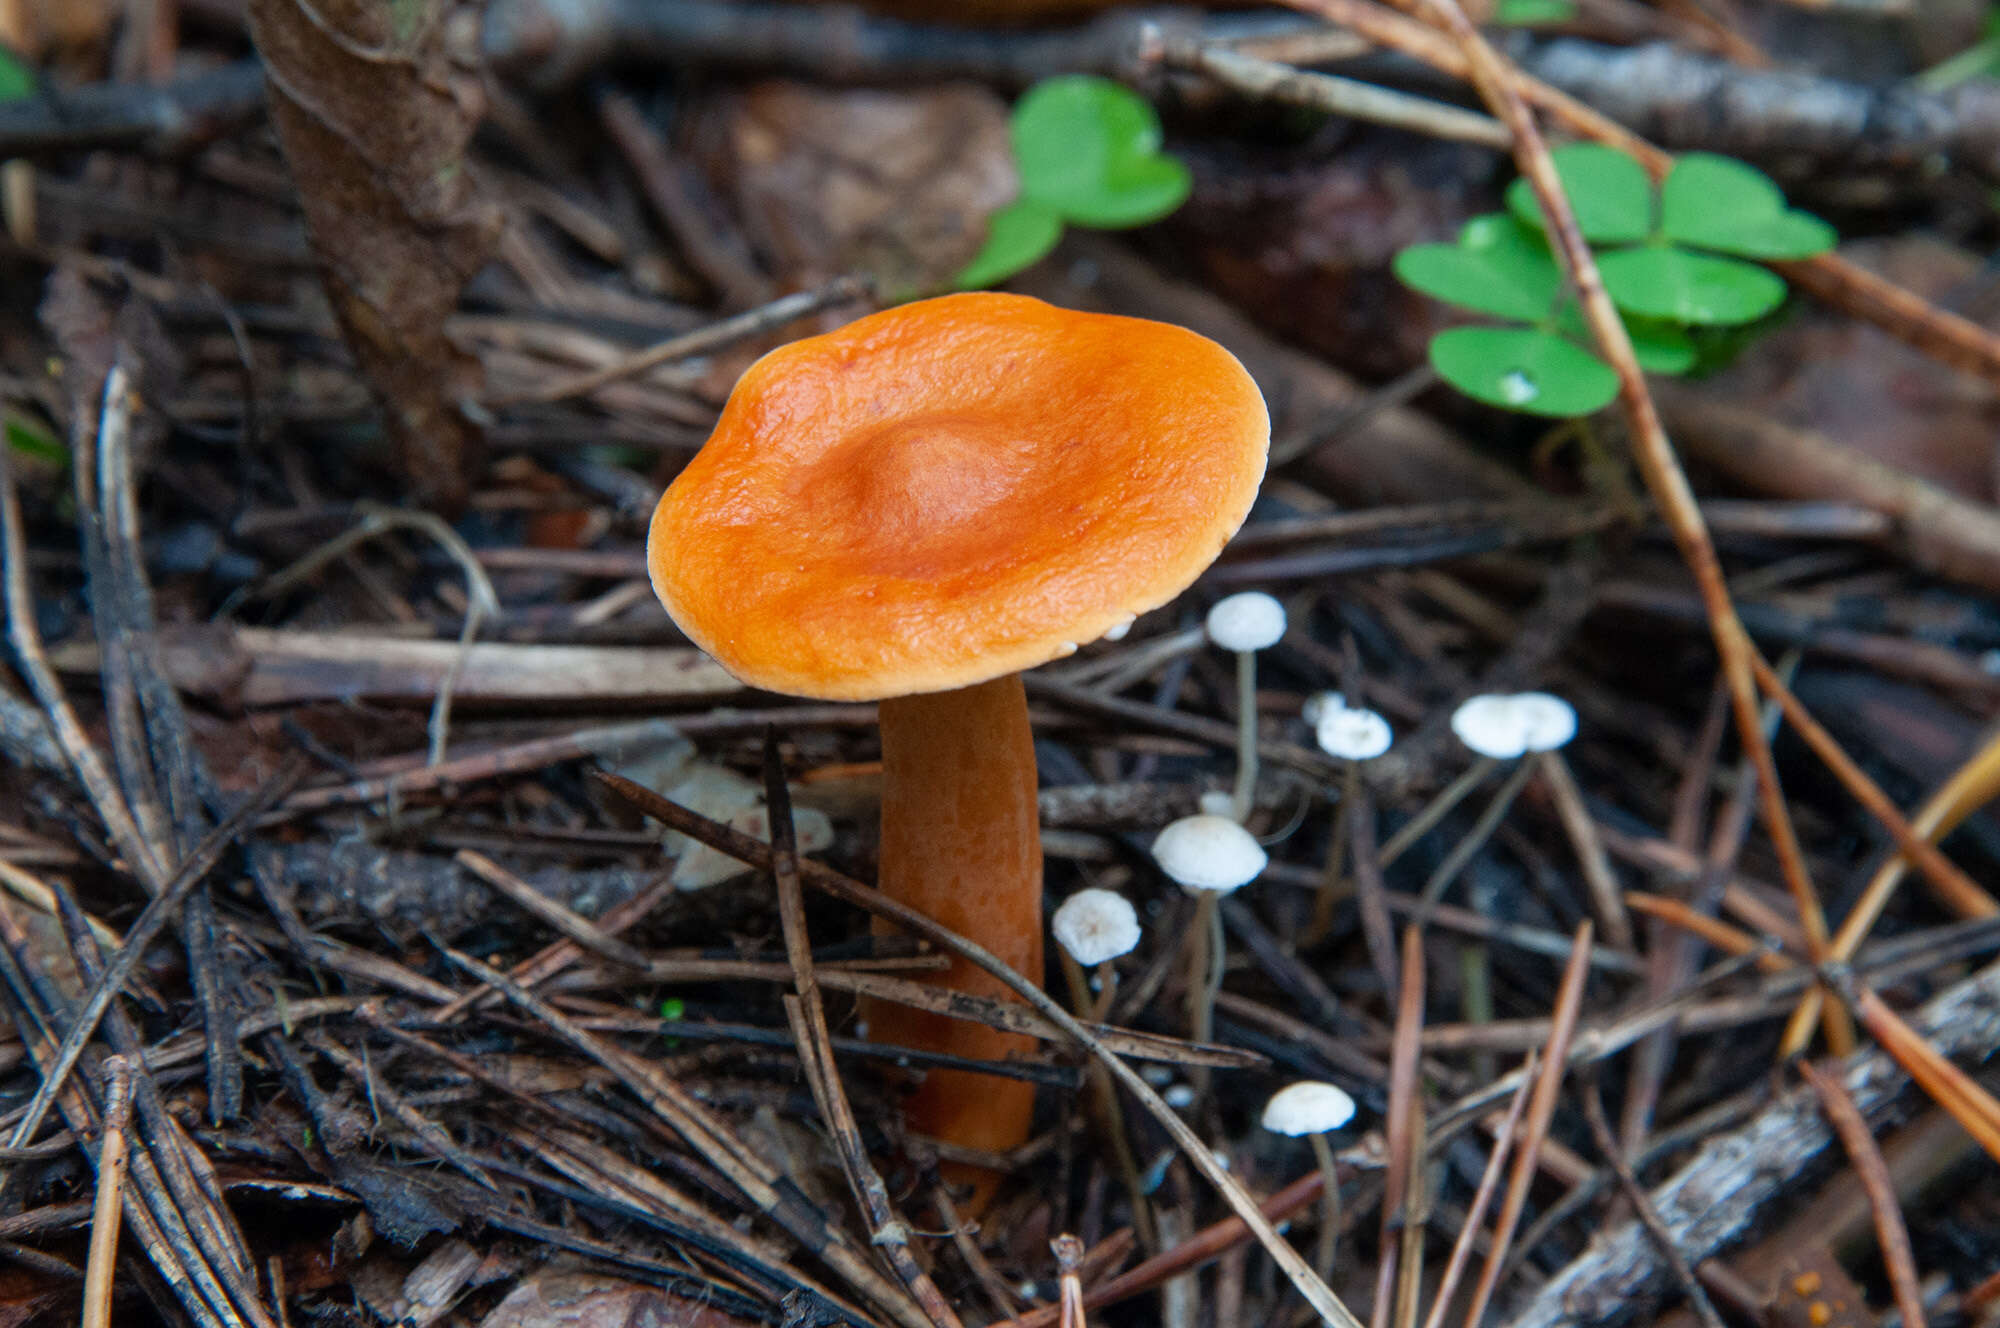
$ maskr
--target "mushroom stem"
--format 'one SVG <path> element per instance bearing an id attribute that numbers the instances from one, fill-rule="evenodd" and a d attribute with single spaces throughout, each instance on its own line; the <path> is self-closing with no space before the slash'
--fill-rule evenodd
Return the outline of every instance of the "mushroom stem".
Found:
<path id="1" fill-rule="evenodd" d="M 1036 791 L 1036 767 L 1023 685 L 1017 673 L 960 690 L 884 699 L 879 710 L 883 757 L 883 794 L 880 880 L 883 891 L 986 949 L 1032 981 L 1042 980 L 1041 858 Z M 931 1070 L 905 1107 L 910 1128 L 947 1142 L 984 1151 L 1006 1152 L 1027 1139 L 1035 1090 L 1027 1082 L 962 1071 Z M 871 1002 L 867 1011 L 874 1041 L 992 1061 L 1030 1053 L 1033 1039 L 905 1006 Z M 948 988 L 999 999 L 1015 999 L 1004 984 L 956 956 L 935 982 Z M 967 1213 L 981 1209 L 998 1178 L 978 1168 L 946 1168 L 947 1179 L 975 1185 Z"/>
<path id="2" fill-rule="evenodd" d="M 1253 806 L 1259 770 L 1255 651 L 1237 651 L 1238 725 L 1239 762 L 1231 802 L 1232 816 L 1240 823 L 1246 823 Z"/>
<path id="3" fill-rule="evenodd" d="M 1219 893 L 1210 889 L 1197 892 L 1197 909 L 1195 919 L 1189 930 L 1187 976 L 1190 1041 L 1204 1044 L 1212 1042 L 1214 1003 L 1221 984 L 1226 960 L 1226 942 L 1219 910 Z M 1198 1093 L 1207 1091 L 1210 1077 L 1206 1066 L 1194 1066 L 1189 1068 L 1189 1078 Z"/>
<path id="4" fill-rule="evenodd" d="M 1314 1267 L 1323 1279 L 1331 1276 L 1342 1221 L 1339 1179 L 1331 1146 L 1324 1132 L 1310 1135 L 1311 1148 L 1323 1180 L 1321 1203 L 1322 1214 L 1321 1228 L 1315 1244 Z"/>

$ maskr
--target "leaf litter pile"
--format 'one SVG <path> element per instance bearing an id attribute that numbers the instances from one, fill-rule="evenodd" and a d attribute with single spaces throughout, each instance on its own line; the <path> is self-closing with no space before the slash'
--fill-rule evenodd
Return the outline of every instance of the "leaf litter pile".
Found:
<path id="1" fill-rule="evenodd" d="M 2000 825 L 2000 664 L 2000 356 L 1991 275 L 2000 46 L 1978 5 L 1293 0 L 1289 8 L 1149 11 L 1038 1 L 836 7 L 735 3 L 30 0 L 0 9 L 4 599 L 0 727 L 0 1323 L 661 1325 L 1826 1324 L 2000 1322 Z M 1191 328 L 1240 358 L 1270 407 L 1270 466 L 1249 521 L 1185 594 L 1024 677 L 1038 767 L 1047 970 L 1020 973 L 878 891 L 883 759 L 875 705 L 752 691 L 689 643 L 654 597 L 644 545 L 654 507 L 763 352 L 912 299 L 982 286 Z M 1026 1141 L 996 1149 L 923 1133 L 905 1113 L 928 1077 L 1033 1089 Z M 891 1007 L 1008 1035 L 1006 1063 L 870 1039 Z M 977 995 L 936 985 L 946 965 L 995 968 Z"/>

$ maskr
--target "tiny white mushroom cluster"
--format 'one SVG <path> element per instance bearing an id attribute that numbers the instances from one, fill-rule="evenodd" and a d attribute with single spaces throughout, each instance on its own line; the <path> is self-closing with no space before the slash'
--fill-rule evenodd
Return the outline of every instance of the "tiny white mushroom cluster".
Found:
<path id="1" fill-rule="evenodd" d="M 1126 954 L 1136 947 L 1141 937 L 1141 929 L 1134 906 L 1115 891 L 1090 887 L 1071 896 L 1054 912 L 1051 928 L 1057 940 L 1077 963 L 1086 967 L 1094 967 Z"/>
<path id="2" fill-rule="evenodd" d="M 1342 760 L 1355 761 L 1370 760 L 1387 752 L 1393 742 L 1393 731 L 1385 718 L 1377 712 L 1363 707 L 1349 707 L 1341 693 L 1327 692 L 1310 697 L 1302 711 L 1303 716 L 1314 725 L 1318 745 L 1330 755 Z"/>
<path id="3" fill-rule="evenodd" d="M 1190 894 L 1233 892 L 1259 875 L 1268 864 L 1268 856 L 1251 833 L 1229 816 L 1204 813 L 1175 820 L 1163 829 L 1152 844 L 1152 855 L 1162 871 Z"/>
<path id="4" fill-rule="evenodd" d="M 1560 698 L 1540 691 L 1515 694 L 1490 694 L 1475 696 L 1461 704 L 1452 716 L 1451 727 L 1460 740 L 1475 753 L 1497 760 L 1511 760 L 1532 752 L 1552 751 L 1566 745 L 1576 733 L 1577 719 L 1573 706 Z"/>

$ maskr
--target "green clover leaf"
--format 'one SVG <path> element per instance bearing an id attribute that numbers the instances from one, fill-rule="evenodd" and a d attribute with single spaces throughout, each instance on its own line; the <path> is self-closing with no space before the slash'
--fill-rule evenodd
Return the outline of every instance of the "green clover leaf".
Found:
<path id="1" fill-rule="evenodd" d="M 1635 358 L 1641 369 L 1647 372 L 1676 376 L 1687 373 L 1695 367 L 1700 358 L 1700 351 L 1686 329 L 1673 323 L 1624 314 L 1621 319 L 1633 348 Z M 1565 306 L 1555 322 L 1555 331 L 1585 346 L 1594 345 L 1592 333 L 1574 303 Z"/>
<path id="2" fill-rule="evenodd" d="M 40 89 L 37 72 L 14 52 L 4 47 L 0 47 L 0 103 L 22 100 L 36 95 Z"/>
<path id="3" fill-rule="evenodd" d="M 1696 247 L 1760 259 L 1800 259 L 1832 249 L 1838 236 L 1831 226 L 1811 214 L 1787 207 L 1780 189 L 1767 177 L 1749 165 L 1727 157 L 1698 153 L 1680 157 L 1662 185 L 1661 228 L 1670 239 Z"/>
<path id="4" fill-rule="evenodd" d="M 1782 279 L 1760 267 L 1731 259 L 1704 255 L 1669 246 L 1645 246 L 1602 255 L 1597 262 L 1608 292 L 1620 310 L 1647 318 L 1692 325 L 1733 325 L 1754 321 L 1781 305 L 1787 290 Z"/>
<path id="5" fill-rule="evenodd" d="M 1112 230 L 1146 224 L 1170 214 L 1187 199 L 1192 178 L 1185 164 L 1160 152 L 1161 128 L 1151 105 L 1122 85 L 1102 78 L 1078 75 L 1052 78 L 1036 84 L 1016 104 L 1010 122 L 1010 140 L 1020 180 L 1020 195 L 1013 203 L 988 218 L 988 238 L 979 253 L 953 279 L 959 290 L 992 285 L 1033 264 L 1055 247 L 1065 223 Z"/>
<path id="6" fill-rule="evenodd" d="M 1566 23 L 1576 16 L 1576 5 L 1573 0 L 1499 0 L 1493 11 L 1492 22 L 1500 26 L 1522 26 Z"/>
<path id="7" fill-rule="evenodd" d="M 1145 224 L 1169 214 L 1185 200 L 1192 182 L 1185 164 L 1160 153 L 1161 129 L 1151 105 L 1128 89 L 1107 79 L 1080 75 L 1051 78 L 1035 85 L 1014 108 L 1010 137 L 1022 181 L 1022 195 L 1052 207 L 1064 220 L 1088 226 L 1114 228 Z"/>
<path id="8" fill-rule="evenodd" d="M 1646 239 L 1653 230 L 1653 190 L 1644 168 L 1630 156 L 1609 147 L 1578 142 L 1557 149 L 1550 155 L 1584 237 L 1595 244 L 1630 244 Z M 1517 178 L 1504 194 L 1509 211 L 1523 222 L 1538 229 L 1545 229 L 1544 217 L 1527 180 Z"/>
<path id="9" fill-rule="evenodd" d="M 1006 279 L 1039 261 L 1055 247 L 1062 232 L 1062 220 L 1052 207 L 1035 199 L 1021 198 L 987 218 L 987 237 L 979 252 L 952 280 L 959 290 L 979 289 Z"/>
<path id="10" fill-rule="evenodd" d="M 1459 390 L 1480 401 L 1514 411 L 1558 418 L 1586 415 L 1608 404 L 1617 394 L 1617 378 L 1608 366 L 1567 340 L 1547 332 L 1523 328 L 1457 328 L 1438 334 L 1429 345 L 1429 360 L 1438 373 Z"/>
<path id="11" fill-rule="evenodd" d="M 1562 283 L 1553 259 L 1538 236 L 1505 214 L 1489 214 L 1467 221 L 1456 244 L 1421 244 L 1399 251 L 1393 262 L 1393 271 L 1406 285 L 1447 303 L 1502 318 L 1535 323 L 1549 315 Z"/>

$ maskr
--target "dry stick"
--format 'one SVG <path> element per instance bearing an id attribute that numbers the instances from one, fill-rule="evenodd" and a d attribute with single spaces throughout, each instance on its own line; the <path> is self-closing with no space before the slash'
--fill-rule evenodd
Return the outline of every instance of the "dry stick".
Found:
<path id="1" fill-rule="evenodd" d="M 808 859 L 798 861 L 803 881 L 824 893 L 883 918 L 962 957 L 996 977 L 1085 1050 L 1156 1119 L 1233 1210 L 1316 1312 L 1337 1328 L 1362 1328 L 1360 1322 L 1262 1213 L 1257 1204 L 1186 1122 L 1135 1072 L 1046 993 L 979 946 L 874 889 Z M 594 777 L 650 816 L 751 866 L 769 870 L 771 851 L 763 842 L 688 811 L 628 779 L 599 772 Z"/>
<path id="2" fill-rule="evenodd" d="M 1623 324 L 1606 291 L 1591 252 L 1580 231 L 1546 147 L 1521 96 L 1520 76 L 1506 66 L 1452 0 L 1409 0 L 1424 7 L 1454 37 L 1480 95 L 1514 134 L 1516 161 L 1533 190 L 1598 347 L 1613 367 L 1637 462 L 1700 591 L 1730 691 L 1739 740 L 1757 768 L 1763 816 L 1804 933 L 1809 954 L 1816 964 L 1827 955 L 1827 928 L 1786 804 L 1769 743 L 1765 739 L 1751 659 L 1757 652 L 1735 611 L 1717 555 L 1686 477 L 1665 434 Z M 1843 1054 L 1853 1046 L 1852 1027 L 1843 1017 L 1827 1021 L 1828 1044 Z"/>
<path id="3" fill-rule="evenodd" d="M 1619 882 L 1613 872 L 1601 838 L 1566 760 L 1557 749 L 1540 753 L 1537 759 L 1560 821 L 1571 842 L 1607 944 L 1621 950 L 1632 951 L 1635 940 L 1631 924 L 1623 904 Z"/>
<path id="4" fill-rule="evenodd" d="M 1625 895 L 1626 905 L 1640 912 L 1687 931 L 1726 953 L 1735 956 L 1753 956 L 1760 970 L 1769 973 L 1783 972 L 1794 966 L 1789 960 L 1770 951 L 1766 944 L 1739 928 L 1696 910 L 1679 900 L 1646 892 L 1632 891 Z"/>
<path id="5" fill-rule="evenodd" d="M 125 941 L 74 1018 L 70 1028 L 7 1145 L 18 1148 L 34 1136 L 54 1098 L 104 1014 L 130 978 L 144 952 L 229 845 L 267 808 L 283 796 L 303 772 L 303 760 L 294 757 L 265 785 L 243 801 L 233 813 L 190 851 L 175 873 L 149 903 L 127 933 Z"/>
<path id="6" fill-rule="evenodd" d="M 1088 1290 L 1084 1299 L 1086 1308 L 1098 1308 L 1150 1290 L 1237 1246 L 1249 1234 L 1240 1218 L 1231 1217 L 1194 1233 L 1175 1246 Z M 1315 1169 L 1264 1200 L 1259 1209 L 1267 1219 L 1281 1222 L 1319 1198 L 1322 1176 Z M 1045 1306 L 988 1328 L 1047 1328 L 1059 1322 L 1059 1307 Z"/>
<path id="7" fill-rule="evenodd" d="M 93 390 L 72 394 L 70 431 L 74 493 L 84 561 L 93 607 L 93 629 L 99 643 L 104 716 L 112 762 L 132 815 L 147 843 L 149 859 L 138 865 L 150 892 L 174 855 L 173 827 L 160 800 L 154 747 L 148 739 L 139 694 L 136 657 L 130 635 L 139 626 L 124 613 L 129 604 L 111 552 L 107 511 L 113 484 L 111 461 L 122 454 L 132 417 L 128 380 L 122 365 L 113 363 Z"/>
<path id="8" fill-rule="evenodd" d="M 1882 1046 L 1939 1105 L 1948 1111 L 1996 1162 L 2000 1162 L 2000 1103 L 1910 1026 L 1865 985 L 1849 996 L 1861 1019 Z"/>
<path id="9" fill-rule="evenodd" d="M 1926 1328 L 1921 1287 L 1908 1235 L 1889 1169 L 1861 1112 L 1839 1078 L 1802 1060 L 1797 1068 L 1819 1097 L 1829 1123 L 1843 1144 L 1870 1205 L 1883 1258 L 1905 1328 Z"/>
<path id="10" fill-rule="evenodd" d="M 1059 1276 L 1059 1328 L 1087 1328 L 1080 1268 L 1084 1253 L 1082 1242 L 1076 1236 L 1066 1233 L 1055 1238 L 1049 1243 L 1057 1261 Z"/>
<path id="11" fill-rule="evenodd" d="M 794 293 L 680 336 L 670 338 L 599 369 L 565 378 L 541 388 L 488 400 L 489 407 L 548 403 L 589 392 L 667 363 L 703 355 L 826 308 L 870 295 L 868 283 L 860 278 L 845 275 L 813 290 Z"/>
<path id="12" fill-rule="evenodd" d="M 203 1315 L 226 1328 L 242 1328 L 243 1321 L 194 1241 L 177 1206 L 163 1191 L 161 1179 L 143 1145 L 128 1154 L 128 1182 L 122 1193 L 123 1216 L 154 1268 L 199 1322 Z M 35 980 L 20 970 L 14 956 L 26 952 L 26 940 L 5 908 L 0 908 L 0 962 L 9 970 L 4 986 L 18 993 L 23 1004 L 12 1008 L 16 1023 L 39 1070 L 48 1064 L 54 1045 L 43 1023 L 54 1003 L 41 999 Z M 73 1133 L 86 1136 L 101 1134 L 101 1118 L 86 1085 L 70 1084 L 58 1096 L 58 1105 Z"/>
<path id="13" fill-rule="evenodd" d="M 553 929 L 584 950 L 621 965 L 642 970 L 649 968 L 649 960 L 643 952 L 603 931 L 558 901 L 543 894 L 528 883 L 483 855 L 471 850 L 462 850 L 454 855 L 454 860 L 492 887 L 495 891 Z"/>
<path id="14" fill-rule="evenodd" d="M 1537 1168 L 1542 1143 L 1547 1134 L 1568 1059 L 1570 1042 L 1575 1032 L 1588 970 L 1586 958 L 1591 947 L 1592 925 L 1587 919 L 1577 929 L 1571 956 L 1564 973 L 1552 1017 L 1550 1035 L 1526 1115 L 1524 1141 L 1515 1159 L 1487 1258 L 1473 1294 L 1473 1302 L 1464 1319 L 1466 1328 L 1478 1328 L 1494 1291 Z"/>
<path id="15" fill-rule="evenodd" d="M 1062 1041 L 1065 1034 L 1033 1010 L 1019 1004 L 880 974 L 815 967 L 816 981 L 820 986 L 878 998 L 1013 1033 L 1021 1033 L 1047 1041 Z M 1221 1044 L 1192 1043 L 1170 1036 L 1090 1022 L 1082 1024 L 1117 1055 L 1187 1067 L 1266 1069 L 1271 1061 L 1263 1054 Z M 663 969 L 665 965 L 656 965 L 648 973 Z"/>
<path id="16" fill-rule="evenodd" d="M 1905 860 L 1914 862 L 1941 900 L 1965 917 L 1992 916 L 2000 912 L 1992 897 L 1944 855 L 1926 835 L 1911 824 L 1865 773 L 1859 769 L 1759 657 L 1759 681 L 1783 709 L 1794 728 L 1866 808 L 1892 833 Z M 1828 960 L 1850 962 L 1884 909 L 1901 879 L 1901 872 L 1886 868 L 1876 873 L 1839 928 L 1828 949 Z M 1802 1052 L 1825 996 L 1818 987 L 1805 994 L 1785 1031 L 1780 1048 L 1781 1057 Z"/>
<path id="17" fill-rule="evenodd" d="M 0 447 L 0 570 L 4 570 L 8 633 L 18 667 L 40 704 L 49 727 L 103 823 L 110 842 L 144 884 L 154 885 L 151 851 L 119 787 L 76 716 L 43 649 L 29 583 L 24 531 L 8 447 Z"/>
<path id="18" fill-rule="evenodd" d="M 1499 767 L 1500 762 L 1490 757 L 1480 756 L 1385 842 L 1375 860 L 1379 868 L 1385 869 L 1392 864 Z"/>
<path id="19" fill-rule="evenodd" d="M 1750 829 L 1755 799 L 1755 767 L 1745 756 L 1736 762 L 1736 782 L 1714 820 L 1705 855 L 1687 893 L 1696 905 L 1689 911 L 1701 917 L 1712 913 L 1726 889 L 1725 880 L 1740 855 Z M 1636 1153 L 1643 1147 L 1677 1042 L 1675 1030 L 1665 1027 L 1646 1039 L 1630 1060 L 1620 1136 L 1628 1153 Z M 1717 678 L 1709 714 L 1704 719 L 1698 757 L 1689 770 L 1674 812 L 1670 841 L 1684 846 L 1695 844 L 1702 802 L 1701 794 L 1713 774 L 1730 716 L 1727 688 Z M 1674 936 L 1648 954 L 1649 994 L 1656 998 L 1681 986 L 1695 969 L 1696 951 L 1685 937 Z M 1774 733 L 1779 712 L 1769 703 L 1765 709 L 1766 733 Z M 1798 657 L 1795 651 L 1786 658 L 1786 677 L 1796 665 Z"/>
<path id="20" fill-rule="evenodd" d="M 607 1070 L 719 1172 L 764 1216 L 844 1277 L 850 1286 L 906 1328 L 936 1328 L 898 1288 L 875 1270 L 837 1228 L 828 1227 L 821 1215 L 776 1168 L 727 1128 L 705 1105 L 645 1061 L 595 1036 L 502 973 L 469 956 L 442 946 L 440 951 L 449 962 L 497 990 L 543 1024 L 567 1044 Z"/>
<path id="21" fill-rule="evenodd" d="M 1399 1228 L 1410 1220 L 1406 1208 L 1410 1195 L 1421 1188 L 1417 1155 L 1421 1133 L 1420 1059 L 1426 972 L 1423 961 L 1421 925 L 1413 924 L 1405 928 L 1402 939 L 1401 984 L 1391 1054 L 1385 1148 L 1386 1164 L 1376 1287 L 1369 1328 L 1387 1328 L 1394 1303 L 1404 1242 L 1398 1239 Z"/>
<path id="22" fill-rule="evenodd" d="M 1346 827 L 1348 849 L 1354 877 L 1357 905 L 1366 947 L 1385 994 L 1399 989 L 1400 983 L 1393 930 L 1384 875 L 1384 856 L 1377 853 L 1376 814 L 1372 795 L 1357 779 L 1349 785 L 1351 797 L 1342 811 L 1342 824 Z M 1330 859 L 1326 870 L 1330 873 L 1338 870 L 1338 863 Z"/>
<path id="23" fill-rule="evenodd" d="M 1503 149 L 1510 143 L 1506 128 L 1491 118 L 1452 106 L 1354 79 L 1296 69 L 1287 64 L 1251 56 L 1216 44 L 1168 37 L 1165 50 L 1166 64 L 1200 73 L 1249 96 L 1412 131 L 1432 137 Z"/>
<path id="24" fill-rule="evenodd" d="M 1943 902 L 1965 918 L 2000 915 L 2000 904 L 1913 826 L 1874 781 L 1858 767 L 1762 657 L 1754 650 L 1750 659 L 1759 684 L 1781 709 L 1790 725 L 1848 790 L 1889 832 L 1901 853 L 1909 857 L 1934 887 Z M 1851 953 L 1842 956 L 1835 951 L 1835 958 L 1851 958 Z"/>
<path id="25" fill-rule="evenodd" d="M 103 1124 L 97 1167 L 97 1186 L 92 1213 L 89 1245 L 83 1292 L 82 1328 L 109 1328 L 115 1261 L 122 1216 L 122 1190 L 127 1158 L 125 1133 L 129 1123 L 131 1103 L 131 1072 L 125 1057 L 113 1055 L 102 1062 L 106 1078 Z"/>
<path id="26" fill-rule="evenodd" d="M 836 704 L 741 711 L 721 710 L 673 719 L 655 718 L 604 726 L 523 741 L 426 767 L 418 766 L 337 785 L 304 789 L 285 800 L 281 810 L 284 817 L 341 806 L 401 798 L 420 793 L 544 769 L 551 764 L 595 756 L 612 758 L 652 748 L 675 739 L 709 734 L 757 731 L 773 721 L 802 726 L 813 724 L 874 724 L 874 707 Z"/>
<path id="27" fill-rule="evenodd" d="M 634 926 L 678 891 L 670 880 L 664 880 L 608 910 L 593 928 L 600 936 L 611 937 Z M 510 979 L 531 988 L 563 971 L 583 956 L 585 948 L 574 940 L 565 939 L 551 944 L 535 955 L 517 964 L 509 973 Z M 459 995 L 429 1015 L 430 1021 L 441 1024 L 455 1021 L 464 1010 L 475 1005 L 489 1005 L 502 999 L 497 992 L 484 989 Z"/>
<path id="28" fill-rule="evenodd" d="M 850 1104 L 837 1073 L 806 925 L 789 789 L 778 750 L 776 730 L 766 730 L 763 751 L 763 770 L 770 831 L 770 858 L 786 952 L 793 972 L 797 994 L 784 1000 L 806 1077 L 850 1185 L 870 1227 L 871 1244 L 880 1251 L 925 1314 L 940 1328 L 962 1328 L 960 1321 L 909 1251 L 909 1225 L 893 1212 L 885 1184 L 867 1157 Z"/>
<path id="29" fill-rule="evenodd" d="M 1583 1106 L 1592 1137 L 1613 1173 L 1624 1196 L 1662 1255 L 1697 1318 L 1707 1328 L 1724 1328 L 1724 1324 L 1708 1294 L 1661 1219 L 1613 1133 L 1602 1102 L 1597 1075 L 1594 1070 L 1583 1076 Z"/>
<path id="30" fill-rule="evenodd" d="M 1442 1328 L 1443 1320 L 1470 1258 L 1475 1236 L 1482 1223 L 1515 1140 L 1516 1132 L 1529 1097 L 1529 1085 L 1533 1079 L 1538 1052 L 1531 1049 L 1517 1072 L 1520 1082 L 1513 1095 L 1503 1120 L 1495 1135 L 1493 1147 L 1443 1273 L 1435 1290 L 1431 1309 L 1423 1328 Z"/>

